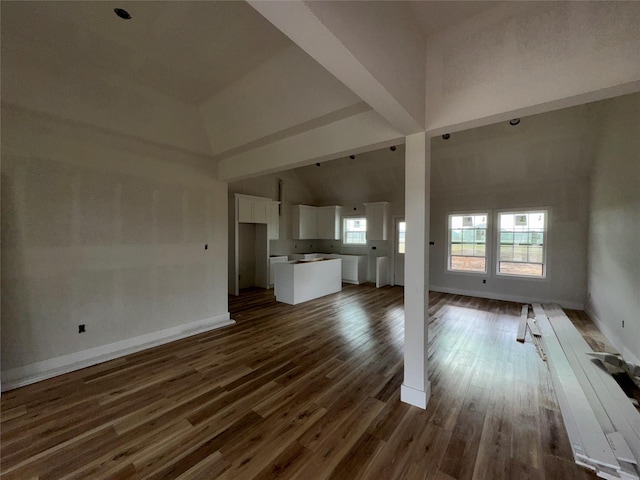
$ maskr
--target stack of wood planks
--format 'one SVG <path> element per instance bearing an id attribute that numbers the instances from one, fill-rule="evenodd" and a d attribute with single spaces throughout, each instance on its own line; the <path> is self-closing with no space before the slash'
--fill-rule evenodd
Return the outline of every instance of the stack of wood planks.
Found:
<path id="1" fill-rule="evenodd" d="M 520 320 L 517 337 L 517 341 L 521 343 L 525 342 L 527 328 L 530 333 L 539 355 L 543 361 L 546 361 L 546 354 L 542 342 L 542 333 L 537 324 L 534 318 L 528 318 L 529 310 L 529 305 L 523 305 L 521 312 Z"/>
<path id="2" fill-rule="evenodd" d="M 524 325 L 521 318 L 518 340 L 523 342 L 527 326 L 542 357 L 547 362 L 572 448 L 575 462 L 595 471 L 599 477 L 607 479 L 640 479 L 638 463 L 640 456 L 640 415 L 615 381 L 597 358 L 592 358 L 593 351 L 559 306 L 532 304 L 536 322 L 528 318 L 528 306 L 523 307 Z M 520 335 L 521 328 L 525 332 Z"/>

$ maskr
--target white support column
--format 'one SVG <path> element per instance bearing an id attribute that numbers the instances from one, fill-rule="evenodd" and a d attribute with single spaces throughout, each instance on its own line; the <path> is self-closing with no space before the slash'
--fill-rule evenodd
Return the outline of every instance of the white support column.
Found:
<path id="1" fill-rule="evenodd" d="M 429 236 L 430 196 L 430 140 L 424 132 L 406 137 L 405 154 L 405 217 L 407 226 L 406 233 L 405 268 L 405 293 L 404 297 L 405 309 L 404 374 L 404 380 L 401 390 L 401 401 L 426 409 L 430 394 L 430 383 L 428 379 L 427 360 L 427 337 L 429 274 Z"/>

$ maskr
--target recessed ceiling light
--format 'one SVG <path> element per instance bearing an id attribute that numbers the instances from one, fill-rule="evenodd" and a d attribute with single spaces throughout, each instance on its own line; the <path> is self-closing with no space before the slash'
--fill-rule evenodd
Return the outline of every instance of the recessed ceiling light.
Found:
<path id="1" fill-rule="evenodd" d="M 448 133 L 446 133 L 442 135 L 442 139 L 447 140 L 449 139 L 451 135 Z"/>
<path id="2" fill-rule="evenodd" d="M 132 18 L 130 14 L 125 10 L 121 8 L 114 8 L 114 12 L 115 12 L 117 16 L 123 19 L 128 20 Z"/>
<path id="3" fill-rule="evenodd" d="M 511 126 L 515 126 L 519 124 L 520 122 L 520 118 L 514 118 L 509 121 L 509 123 Z"/>

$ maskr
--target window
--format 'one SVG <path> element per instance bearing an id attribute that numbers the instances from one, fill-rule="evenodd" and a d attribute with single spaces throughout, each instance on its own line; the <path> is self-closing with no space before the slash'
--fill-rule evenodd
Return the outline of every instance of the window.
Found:
<path id="1" fill-rule="evenodd" d="M 502 212 L 498 213 L 498 246 L 499 254 L 497 268 L 497 274 L 545 278 L 546 274 L 546 267 L 545 263 L 546 255 L 545 247 L 546 243 L 547 210 L 538 210 L 536 211 Z"/>
<path id="2" fill-rule="evenodd" d="M 398 222 L 398 252 L 396 253 L 402 254 L 406 253 L 405 252 L 405 246 L 406 226 L 406 222 L 402 221 Z"/>
<path id="3" fill-rule="evenodd" d="M 482 213 L 478 214 L 457 214 L 449 215 L 449 244 L 448 267 L 448 271 L 468 272 L 487 273 L 487 260 L 486 249 L 488 213 Z"/>
<path id="4" fill-rule="evenodd" d="M 366 217 L 349 217 L 343 219 L 343 244 L 354 245 L 366 245 Z"/>

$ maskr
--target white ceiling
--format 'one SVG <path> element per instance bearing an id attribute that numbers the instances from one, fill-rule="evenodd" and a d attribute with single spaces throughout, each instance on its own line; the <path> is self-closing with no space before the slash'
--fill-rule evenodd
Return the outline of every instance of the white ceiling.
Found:
<path id="1" fill-rule="evenodd" d="M 46 65 L 58 72 L 79 73 L 118 77 L 130 83 L 149 88 L 186 102 L 197 104 L 211 97 L 293 44 L 290 40 L 244 1 L 205 1 L 177 2 L 167 1 L 123 2 L 21 1 L 2 3 L 3 51 L 9 58 L 3 60 L 10 69 L 12 62 Z M 425 36 L 450 28 L 471 17 L 504 2 L 442 1 L 411 1 L 410 6 L 416 21 Z M 115 7 L 125 8 L 134 17 L 129 21 L 118 18 L 113 11 Z"/>
<path id="2" fill-rule="evenodd" d="M 586 179 L 590 173 L 597 135 L 598 121 L 610 100 L 593 103 L 522 118 L 519 125 L 512 126 L 505 122 L 454 133 L 447 141 L 438 136 L 431 140 L 432 148 L 431 188 L 434 195 L 468 192 L 476 188 L 510 187 L 516 189 L 518 185 L 570 180 Z M 320 167 L 312 165 L 291 170 L 307 188 L 318 205 L 340 204 L 346 207 L 359 202 L 386 200 L 404 205 L 404 145 L 398 145 L 395 153 L 386 148 L 357 155 L 353 160 L 348 157 L 322 163 Z"/>
<path id="3" fill-rule="evenodd" d="M 193 104 L 198 105 L 255 72 L 268 61 L 279 58 L 293 43 L 244 1 L 140 2 L 25 2 L 2 3 L 2 69 L 33 65 L 62 74 L 62 78 L 116 77 L 127 83 L 150 89 Z M 582 113 L 568 115 L 575 130 L 565 129 L 562 136 L 547 128 L 558 123 L 563 114 L 550 113 L 547 119 L 523 119 L 523 124 L 514 130 L 501 125 L 457 133 L 445 144 L 437 137 L 434 141 L 434 178 L 441 185 L 462 185 L 472 177 L 467 172 L 508 172 L 520 174 L 538 171 L 539 160 L 530 153 L 544 151 L 551 171 L 560 174 L 582 172 L 583 153 L 577 150 L 577 141 L 584 138 Z M 335 203 L 338 199 L 365 198 L 372 201 L 388 198 L 399 189 L 404 190 L 403 155 L 400 148 L 395 153 L 386 150 L 357 155 L 356 161 L 343 159 L 295 170 L 322 203 Z M 447 29 L 455 29 L 458 24 L 509 2 L 441 1 L 415 1 L 408 4 L 425 38 Z M 243 118 L 232 118 L 230 111 L 238 112 L 237 104 L 223 104 L 221 121 L 238 125 L 249 125 L 255 116 L 252 98 Z M 287 102 L 309 110 L 310 97 L 309 93 L 295 94 L 292 88 L 286 88 Z M 332 90 L 321 86 L 314 91 L 317 104 L 326 104 Z M 133 20 L 122 20 L 112 11 L 116 7 L 125 8 L 132 14 Z M 266 108 L 264 99 L 258 106 L 270 122 L 275 114 Z M 315 117 L 294 116 L 299 125 L 308 125 Z M 248 145 L 256 139 L 245 135 L 235 143 Z M 278 78 L 287 76 L 288 72 L 278 68 L 273 74 Z M 267 98 L 273 103 L 275 112 L 282 109 L 282 102 Z M 350 106 L 354 100 L 349 98 L 337 106 Z M 502 181 L 500 175 L 492 175 L 487 181 Z M 194 115 L 193 122 L 202 122 L 202 114 Z M 549 146 L 548 138 L 553 138 L 553 147 Z M 533 136 L 523 138 L 523 131 Z M 165 112 L 153 112 L 157 117 Z M 510 141 L 516 135 L 519 141 Z"/>
<path id="4" fill-rule="evenodd" d="M 493 8 L 510 2 L 502 1 L 463 1 L 413 0 L 409 2 L 415 18 L 425 38 L 442 31 L 452 28 L 466 20 L 474 16 Z"/>
<path id="5" fill-rule="evenodd" d="M 3 65 L 10 68 L 13 62 L 45 65 L 59 72 L 121 77 L 129 83 L 149 88 L 190 103 L 198 103 L 210 97 L 291 45 L 291 41 L 246 3 L 241 1 L 202 1 L 182 2 L 160 1 L 138 2 L 2 2 L 2 30 L 3 56 Z M 125 8 L 132 16 L 131 20 L 120 19 L 114 12 L 115 7 Z"/>

